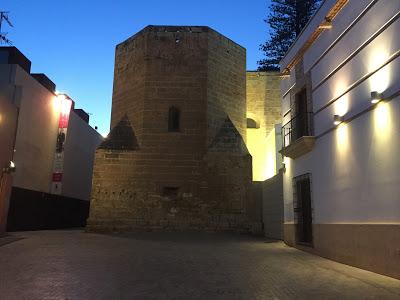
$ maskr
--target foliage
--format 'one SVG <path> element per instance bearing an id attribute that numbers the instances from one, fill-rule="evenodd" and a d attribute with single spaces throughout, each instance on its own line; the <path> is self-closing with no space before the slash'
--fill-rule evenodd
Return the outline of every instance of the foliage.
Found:
<path id="1" fill-rule="evenodd" d="M 273 70 L 279 69 L 279 63 L 296 38 L 319 6 L 321 0 L 272 0 L 269 9 L 269 14 L 266 20 L 263 20 L 270 26 L 270 38 L 259 47 L 264 53 L 266 57 L 258 62 L 259 68 L 260 71 Z"/>

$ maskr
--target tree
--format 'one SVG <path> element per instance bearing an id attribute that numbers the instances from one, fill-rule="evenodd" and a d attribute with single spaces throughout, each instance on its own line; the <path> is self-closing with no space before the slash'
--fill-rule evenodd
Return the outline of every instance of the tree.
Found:
<path id="1" fill-rule="evenodd" d="M 4 43 L 7 44 L 11 45 L 12 43 L 7 37 L 7 33 L 1 31 L 3 22 L 4 20 L 10 27 L 14 27 L 9 19 L 9 15 L 8 17 L 9 12 L 4 11 L 0 11 L 0 44 Z"/>
<path id="2" fill-rule="evenodd" d="M 266 20 L 263 20 L 270 26 L 270 38 L 264 44 L 260 45 L 260 49 L 265 53 L 265 58 L 257 62 L 259 66 L 258 70 L 262 71 L 271 70 L 278 70 L 280 61 L 303 28 L 307 23 L 320 4 L 321 0 L 271 0 L 271 4 L 269 8 L 270 12 Z"/>

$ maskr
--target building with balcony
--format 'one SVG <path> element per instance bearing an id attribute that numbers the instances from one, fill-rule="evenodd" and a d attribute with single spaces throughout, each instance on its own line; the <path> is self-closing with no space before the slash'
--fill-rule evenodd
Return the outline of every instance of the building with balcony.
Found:
<path id="1" fill-rule="evenodd" d="M 391 276 L 400 278 L 400 158 L 398 154 L 400 126 L 400 38 L 398 34 L 400 27 L 400 2 L 389 0 L 350 1 L 344 0 L 326 0 L 304 29 L 281 62 L 281 70 L 284 76 L 281 86 L 283 123 L 283 146 L 281 153 L 285 156 L 284 189 L 284 239 L 287 244 L 348 264 Z"/>

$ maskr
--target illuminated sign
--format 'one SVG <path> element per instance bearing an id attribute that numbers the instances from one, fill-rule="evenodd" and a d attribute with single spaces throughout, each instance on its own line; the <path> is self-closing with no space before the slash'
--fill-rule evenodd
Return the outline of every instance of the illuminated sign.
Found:
<path id="1" fill-rule="evenodd" d="M 64 157 L 64 147 L 66 139 L 70 113 L 73 106 L 73 101 L 65 95 L 61 94 L 57 96 L 60 113 L 59 112 L 58 132 L 57 136 L 55 154 L 53 166 L 52 184 L 51 189 L 51 193 L 56 194 L 61 194 L 62 190 L 63 167 Z"/>
<path id="2" fill-rule="evenodd" d="M 61 100 L 60 107 L 59 127 L 59 129 L 67 128 L 68 126 L 69 117 L 72 105 L 72 100 L 70 100 L 65 98 Z"/>
<path id="3" fill-rule="evenodd" d="M 60 173 L 53 173 L 52 181 L 55 182 L 61 182 L 62 180 L 62 175 L 64 174 Z"/>

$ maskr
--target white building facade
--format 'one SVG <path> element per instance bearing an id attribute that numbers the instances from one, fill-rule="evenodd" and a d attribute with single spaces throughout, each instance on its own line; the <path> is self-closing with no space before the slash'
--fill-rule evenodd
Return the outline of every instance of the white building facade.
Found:
<path id="1" fill-rule="evenodd" d="M 59 195 L 89 201 L 90 197 L 94 154 L 97 147 L 103 139 L 101 135 L 88 124 L 89 117 L 82 109 L 74 109 L 74 102 L 66 96 L 61 97 L 55 93 L 55 84 L 43 74 L 34 74 L 30 73 L 31 63 L 16 47 L 0 47 L 0 101 L 16 110 L 16 120 L 9 121 L 16 124 L 14 131 L 6 129 L 14 137 L 12 159 L 16 166 L 15 171 L 12 175 L 13 179 L 12 187 L 33 191 Z M 0 115 L 7 122 L 9 114 L 5 115 L 5 111 L 0 111 Z M 3 159 L 7 162 L 11 158 L 7 157 Z M 0 123 L 3 130 L 5 122 Z"/>
<path id="2" fill-rule="evenodd" d="M 394 277 L 400 278 L 400 156 L 398 152 L 400 145 L 400 0 L 325 0 L 281 62 L 282 73 L 286 75 L 282 82 L 283 146 L 282 153 L 285 157 L 284 188 L 284 234 L 286 243 L 338 261 Z"/>

